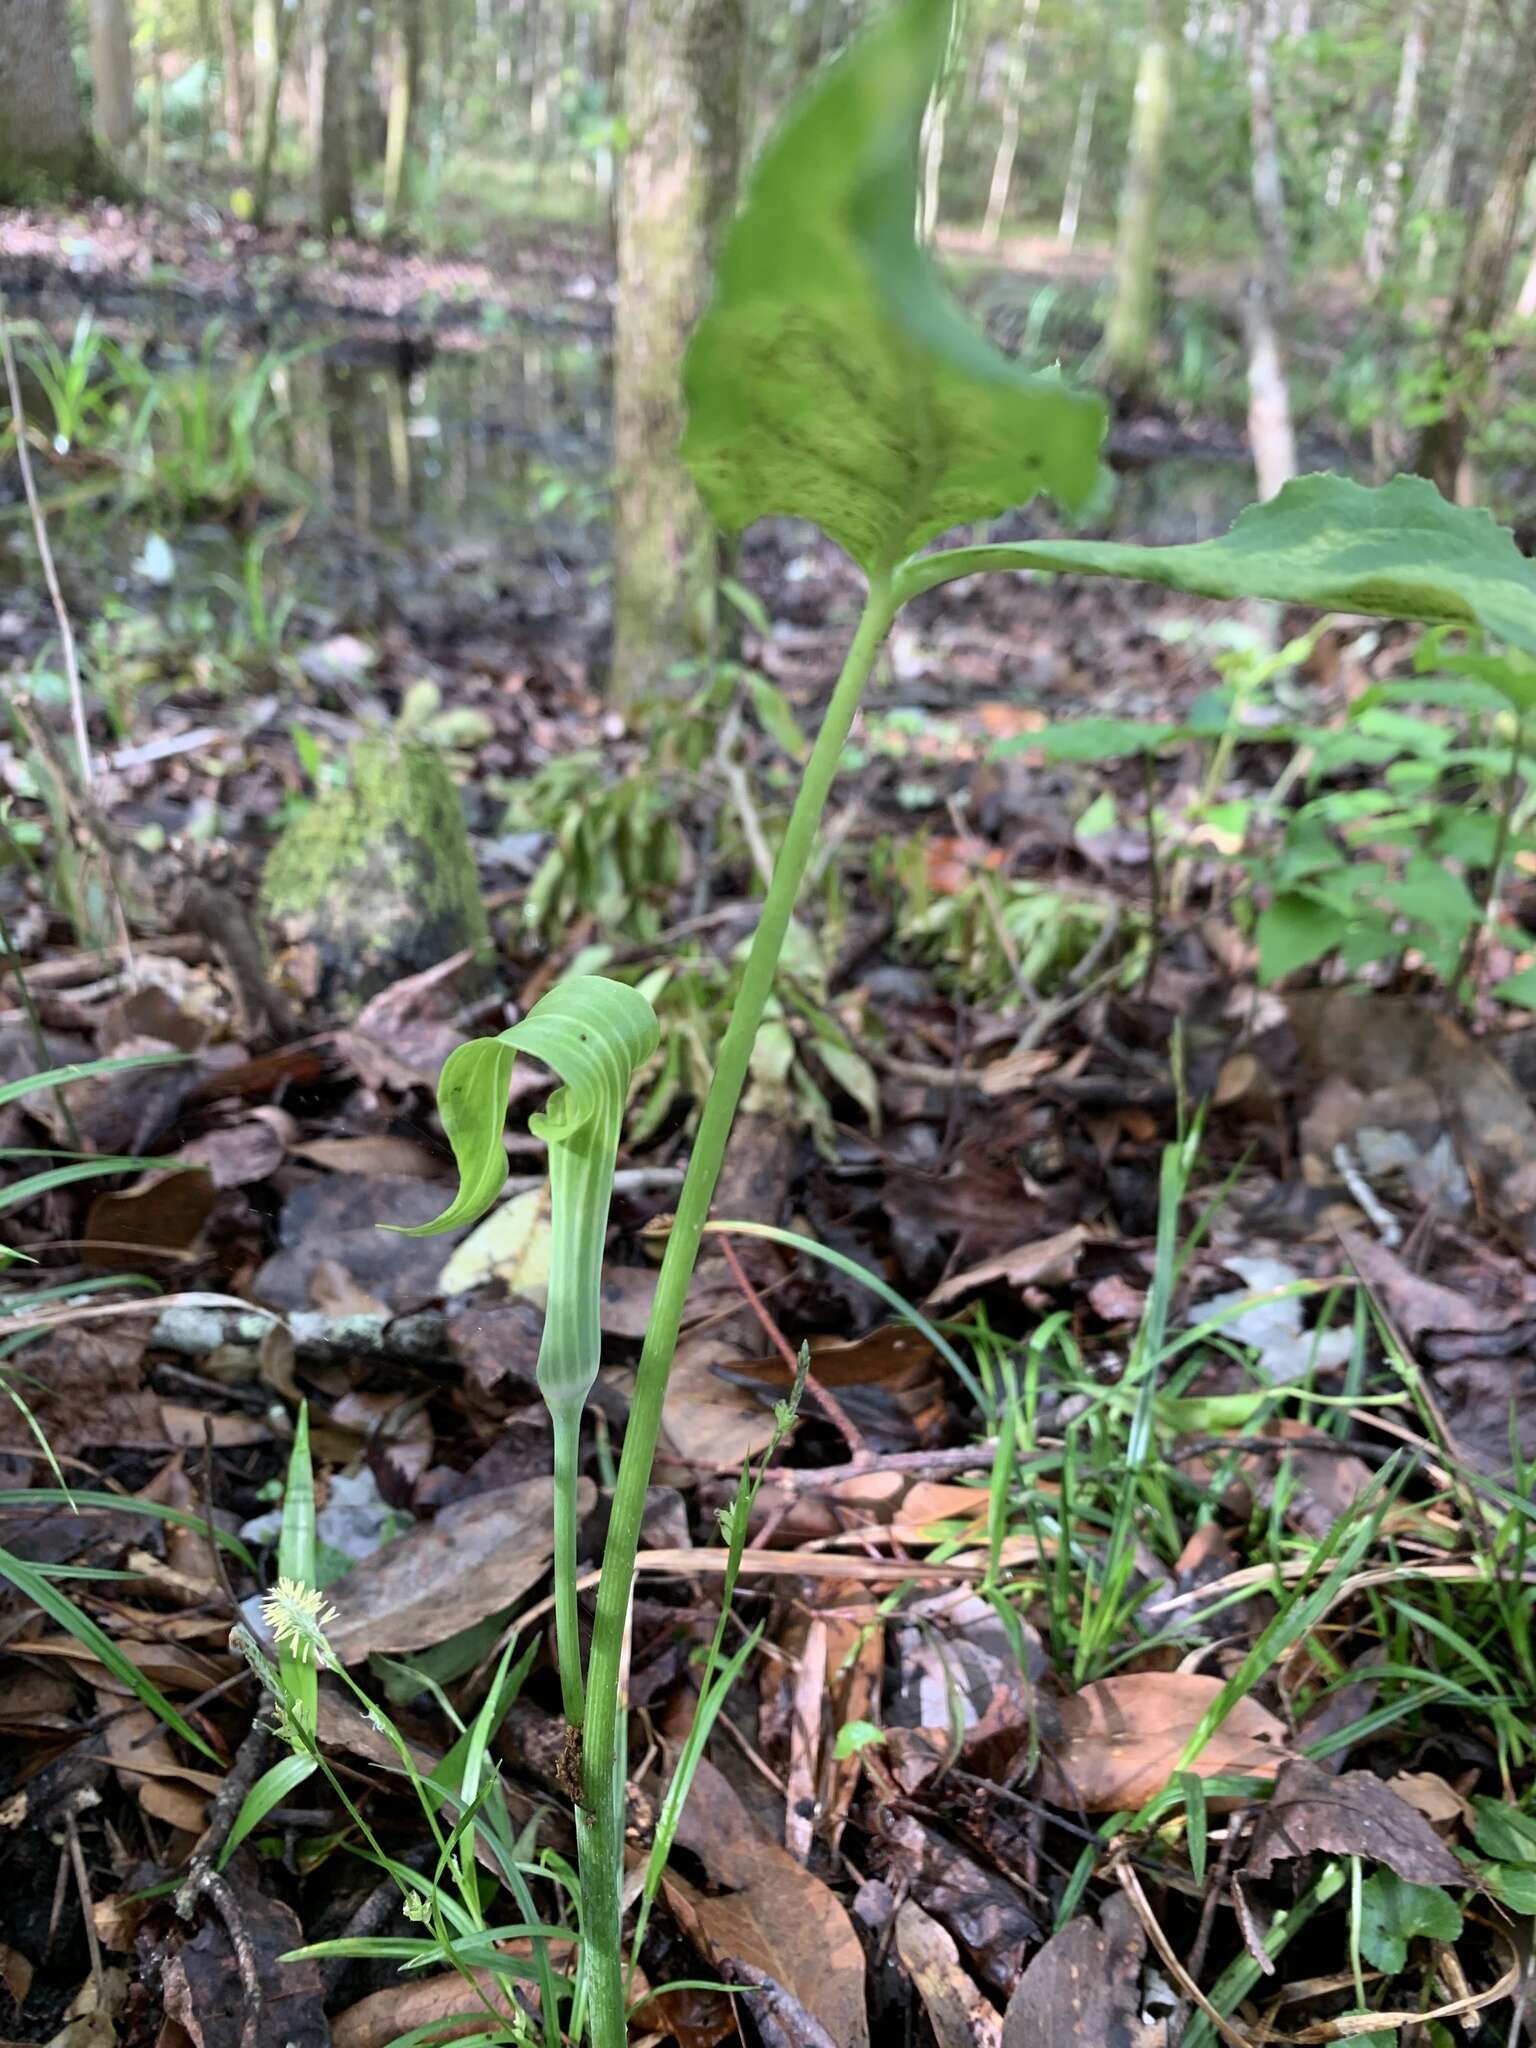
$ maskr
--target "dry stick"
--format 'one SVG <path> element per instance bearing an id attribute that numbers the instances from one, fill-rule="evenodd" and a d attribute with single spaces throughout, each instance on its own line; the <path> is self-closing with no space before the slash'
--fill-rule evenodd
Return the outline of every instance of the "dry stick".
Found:
<path id="1" fill-rule="evenodd" d="M 1114 1873 L 1159 1957 L 1184 1995 L 1200 2008 L 1230 2048 L 1254 2048 L 1250 2039 L 1230 2024 L 1199 1988 L 1181 1961 L 1153 1912 L 1139 1878 L 1128 1861 L 1120 1860 L 1115 1864 Z"/>
<path id="2" fill-rule="evenodd" d="M 761 1298 L 741 1263 L 728 1235 L 721 1233 L 720 1240 L 724 1256 L 741 1291 L 758 1322 L 789 1368 L 792 1378 L 798 1369 L 797 1355 Z M 846 1441 L 853 1464 L 862 1467 L 869 1461 L 870 1453 L 861 1433 L 840 1401 L 808 1371 L 805 1384 Z"/>
<path id="3" fill-rule="evenodd" d="M 63 1819 L 69 1858 L 80 1898 L 82 1917 L 88 1952 L 91 1976 L 96 1991 L 99 2007 L 104 2013 L 107 2003 L 103 1957 L 93 1915 L 93 1903 L 87 1870 L 78 1832 L 76 1803 L 65 1805 Z"/>
<path id="4" fill-rule="evenodd" d="M 87 724 L 83 688 L 72 625 L 60 585 L 30 461 L 19 377 L 11 337 L 8 311 L 4 295 L 0 293 L 0 356 L 3 360 L 15 428 L 16 451 L 43 573 L 59 628 L 81 781 L 88 790 L 95 776 Z"/>

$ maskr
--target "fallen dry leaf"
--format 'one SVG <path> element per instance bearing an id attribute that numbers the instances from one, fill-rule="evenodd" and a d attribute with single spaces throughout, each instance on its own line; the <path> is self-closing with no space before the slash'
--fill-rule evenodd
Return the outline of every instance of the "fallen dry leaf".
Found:
<path id="1" fill-rule="evenodd" d="M 414 1139 L 385 1134 L 351 1137 L 317 1138 L 291 1146 L 291 1156 L 342 1174 L 435 1180 L 444 1178 L 444 1161 Z"/>
<path id="2" fill-rule="evenodd" d="M 986 1987 L 1003 2001 L 1017 1985 L 1025 1957 L 1040 1941 L 1042 1929 L 1018 1887 L 999 1872 L 990 1869 L 912 1814 L 885 1814 L 881 1831 L 889 1853 L 889 1877 L 954 1937 Z"/>
<path id="3" fill-rule="evenodd" d="M 1058 1284 L 1073 1277 L 1083 1245 L 1088 1241 L 1088 1231 L 1084 1225 L 1076 1224 L 1052 1236 L 1023 1245 L 944 1280 L 927 1296 L 927 1307 L 941 1307 L 970 1292 L 999 1281 L 1018 1288 L 1041 1284 Z"/>
<path id="4" fill-rule="evenodd" d="M 305 1942 L 301 1923 L 289 1907 L 228 1876 L 225 1880 L 237 1907 L 247 1970 L 253 1970 L 261 1991 L 253 2044 L 248 2037 L 249 2006 L 231 1934 L 218 1912 L 205 1908 L 197 1934 L 167 1956 L 160 1976 L 167 2014 L 186 2030 L 195 2048 L 329 2048 L 330 2031 L 324 2014 L 322 1981 L 318 1962 L 281 1962 L 281 1956 Z"/>
<path id="5" fill-rule="evenodd" d="M 508 1980 L 487 1969 L 473 1970 L 474 1990 L 459 1971 L 450 1971 L 428 1976 L 411 1975 L 360 1999 L 331 2020 L 330 2048 L 384 2048 L 408 2032 L 430 2027 L 432 2041 L 448 2041 L 485 2030 L 488 2005 L 509 2017 L 520 2014 L 526 2021 L 526 2010 L 517 2006 Z M 552 1944 L 552 1958 L 557 1969 L 567 1969 L 570 1959 Z M 509 1942 L 509 1951 L 521 1945 Z M 531 1999 L 537 2005 L 536 1990 Z"/>
<path id="6" fill-rule="evenodd" d="M 159 1401 L 144 1383 L 141 1364 L 145 1347 L 143 1327 L 106 1322 L 70 1324 L 25 1347 L 24 1370 L 16 1375 L 17 1388 L 57 1456 L 76 1455 L 94 1445 L 157 1444 L 163 1440 Z M 11 1400 L 0 1401 L 0 1446 L 37 1447 L 27 1420 Z"/>
<path id="7" fill-rule="evenodd" d="M 1387 1782 L 1390 1790 L 1439 1828 L 1464 1822 L 1470 1827 L 1476 1815 L 1468 1799 L 1440 1775 L 1431 1771 L 1400 1772 Z"/>
<path id="8" fill-rule="evenodd" d="M 188 1252 L 196 1243 L 217 1199 L 217 1188 L 206 1170 L 154 1170 L 124 1191 L 100 1193 L 90 1203 L 84 1228 L 86 1264 L 102 1270 L 116 1270 L 149 1253 L 174 1254 Z"/>
<path id="9" fill-rule="evenodd" d="M 146 1709 L 135 1707 L 123 1712 L 115 1695 L 97 1691 L 98 1708 L 103 1717 L 102 1740 L 107 1754 L 113 1759 L 120 1781 L 134 1793 L 145 1812 L 166 1824 L 196 1837 L 206 1824 L 208 1799 L 221 1789 L 223 1778 L 180 1763 L 161 1722 Z"/>
<path id="10" fill-rule="evenodd" d="M 517 1602 L 545 1574 L 552 1554 L 553 1479 L 545 1476 L 453 1504 L 423 1525 L 354 1566 L 327 1590 L 340 1616 L 328 1633 L 331 1643 L 348 1664 L 374 1653 L 394 1654 L 437 1644 Z M 596 1488 L 584 1478 L 578 1496 L 578 1518 L 588 1515 L 596 1501 Z"/>
<path id="11" fill-rule="evenodd" d="M 1122 1896 L 1109 1898 L 1102 1910 L 1102 1926 L 1085 1916 L 1073 1920 L 1045 1944 L 1026 1969 L 1008 2005 L 1002 2029 L 1002 2048 L 1150 2048 L 1163 2034 L 1142 2024 L 1139 1981 L 1146 1940 L 1130 1902 Z"/>
<path id="12" fill-rule="evenodd" d="M 1001 2048 L 1003 2021 L 963 1968 L 957 1947 L 945 1929 L 910 1898 L 899 1907 L 895 1922 L 895 1942 L 898 1956 L 923 2000 L 937 2048 Z"/>
<path id="13" fill-rule="evenodd" d="M 732 1981 L 755 1982 L 760 1973 L 783 1987 L 824 2031 L 836 2048 L 868 2048 L 863 1951 L 849 1916 L 829 1888 L 758 1830 L 727 1780 L 706 1761 L 700 1763 L 678 1833 L 678 1843 L 698 1858 L 720 1891 L 706 1894 L 672 1872 L 663 1881 L 673 1911 L 716 1968 Z"/>
<path id="14" fill-rule="evenodd" d="M 1223 1686 L 1220 1678 L 1195 1673 L 1143 1672 L 1098 1680 L 1058 1703 L 1062 1734 L 1041 1765 L 1041 1794 L 1054 1804 L 1094 1812 L 1136 1810 L 1164 1789 L 1179 1766 L 1184 1748 Z M 1230 1774 L 1272 1779 L 1288 1761 L 1286 1726 L 1256 1701 L 1241 1698 L 1189 1768 L 1201 1778 Z"/>
<path id="15" fill-rule="evenodd" d="M 1275 1863 L 1316 1852 L 1358 1856 L 1386 1866 L 1408 1882 L 1427 1886 L 1467 1884 L 1467 1870 L 1441 1840 L 1423 1814 L 1368 1771 L 1351 1771 L 1336 1777 L 1311 1761 L 1295 1758 L 1286 1764 L 1255 1826 L 1244 1870 L 1259 1878 L 1270 1876 Z"/>
<path id="16" fill-rule="evenodd" d="M 716 1366 L 737 1367 L 744 1362 L 744 1353 L 724 1339 L 710 1334 L 682 1339 L 675 1354 L 663 1411 L 663 1435 L 674 1454 L 690 1462 L 715 1466 L 736 1466 L 767 1447 L 775 1427 L 771 1402 L 718 1374 Z"/>

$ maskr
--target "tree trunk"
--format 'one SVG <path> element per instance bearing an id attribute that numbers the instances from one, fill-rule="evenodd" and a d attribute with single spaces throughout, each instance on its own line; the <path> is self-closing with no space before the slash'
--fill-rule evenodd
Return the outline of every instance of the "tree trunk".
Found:
<path id="1" fill-rule="evenodd" d="M 1456 289 L 1441 331 L 1439 350 L 1444 381 L 1441 417 L 1426 426 L 1415 457 L 1415 471 L 1433 480 L 1445 496 L 1454 497 L 1479 403 L 1487 388 L 1489 363 L 1486 336 L 1497 326 L 1502 312 L 1520 224 L 1523 197 L 1536 157 L 1536 96 L 1529 87 L 1536 14 L 1535 4 L 1526 18 L 1522 47 L 1512 52 L 1506 71 L 1508 89 L 1497 169 L 1463 251 Z"/>
<path id="2" fill-rule="evenodd" d="M 739 120 L 744 24 L 743 0 L 631 0 L 624 57 L 623 107 L 628 140 L 618 184 L 618 297 L 615 337 L 615 554 L 613 692 L 625 704 L 664 686 L 678 665 L 707 652 L 713 640 L 717 554 L 714 530 L 675 449 L 684 423 L 679 370 L 687 339 L 707 299 L 716 241 L 733 205 L 739 153 Z"/>
<path id="3" fill-rule="evenodd" d="M 422 0 L 400 0 L 385 140 L 384 199 L 386 214 L 392 221 L 402 217 L 409 204 L 412 146 L 419 119 L 419 92 L 422 52 Z"/>
<path id="4" fill-rule="evenodd" d="M 1363 267 L 1372 291 L 1379 291 L 1394 265 L 1401 217 L 1402 184 L 1417 111 L 1420 78 L 1425 50 L 1427 21 L 1427 0 L 1415 0 L 1404 36 L 1397 84 L 1389 126 L 1386 155 L 1363 245 Z"/>
<path id="5" fill-rule="evenodd" d="M 1069 251 L 1075 242 L 1090 168 L 1093 130 L 1098 86 L 1096 78 L 1090 77 L 1083 86 L 1080 95 L 1058 228 L 1058 239 Z"/>
<path id="6" fill-rule="evenodd" d="M 71 65 L 66 0 L 0 0 L 0 203 L 21 203 L 92 185 L 97 167 L 87 134 Z"/>
<path id="7" fill-rule="evenodd" d="M 273 167 L 278 136 L 281 93 L 289 54 L 302 11 L 303 0 L 295 0 L 294 6 L 281 5 L 277 11 L 265 68 L 264 91 L 259 107 L 259 133 L 253 209 L 253 217 L 257 226 L 265 226 L 270 205 Z"/>
<path id="8" fill-rule="evenodd" d="M 1272 82 L 1272 48 L 1279 32 L 1280 0 L 1250 0 L 1248 15 L 1248 71 L 1253 199 L 1262 259 L 1250 287 L 1246 307 L 1249 360 L 1248 427 L 1260 498 L 1271 498 L 1296 472 L 1295 442 L 1282 333 L 1289 288 L 1289 241 Z"/>
<path id="9" fill-rule="evenodd" d="M 1454 170 L 1469 103 L 1471 74 L 1484 0 L 1467 0 L 1450 84 L 1445 120 L 1424 178 L 1423 207 L 1430 219 L 1419 250 L 1416 281 L 1423 289 L 1433 278 L 1439 247 L 1439 218 L 1448 207 Z"/>
<path id="10" fill-rule="evenodd" d="M 235 0 L 219 0 L 219 27 L 222 55 L 224 116 L 228 152 L 231 158 L 238 159 L 246 142 L 250 120 L 248 85 L 244 56 L 244 45 Z"/>
<path id="11" fill-rule="evenodd" d="M 1161 203 L 1166 145 L 1176 100 L 1176 70 L 1185 0 L 1150 0 L 1139 62 L 1125 180 L 1118 219 L 1112 302 L 1105 333 L 1106 376 L 1113 389 L 1130 394 L 1144 386 L 1151 362 L 1156 309 L 1157 219 Z"/>
<path id="12" fill-rule="evenodd" d="M 1007 207 L 1016 156 L 1023 96 L 1041 0 L 1025 0 L 1023 24 L 1010 56 L 1005 83 L 1001 131 L 993 168 L 981 238 L 989 248 L 997 243 Z"/>
<path id="13" fill-rule="evenodd" d="M 354 0 L 327 0 L 323 31 L 320 124 L 318 159 L 318 187 L 319 226 L 323 235 L 354 230 L 353 185 L 352 181 L 354 88 L 351 59 Z"/>
<path id="14" fill-rule="evenodd" d="M 95 130 L 100 140 L 115 150 L 126 146 L 132 138 L 134 124 L 132 55 L 128 20 L 123 0 L 89 0 L 89 44 Z"/>
<path id="15" fill-rule="evenodd" d="M 355 155 L 359 161 L 369 164 L 377 163 L 384 154 L 387 126 L 387 117 L 379 90 L 376 68 L 378 41 L 378 12 L 368 0 L 354 0 L 353 46 L 356 55 L 353 67 L 355 85 L 354 126 Z"/>

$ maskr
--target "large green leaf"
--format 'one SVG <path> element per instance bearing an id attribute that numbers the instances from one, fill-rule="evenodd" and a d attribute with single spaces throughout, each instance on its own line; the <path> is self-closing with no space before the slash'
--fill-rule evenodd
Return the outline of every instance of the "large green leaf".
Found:
<path id="1" fill-rule="evenodd" d="M 951 0 L 902 0 L 811 87 L 760 161 L 722 255 L 714 300 L 694 335 L 683 374 L 690 418 L 682 450 L 719 523 L 732 532 L 772 513 L 812 519 L 868 571 L 883 571 L 944 528 L 998 514 L 1044 490 L 1074 512 L 1086 506 L 1098 487 L 1103 407 L 1053 376 L 1028 374 L 997 351 L 948 295 L 915 237 L 918 130 L 949 36 Z"/>
<path id="2" fill-rule="evenodd" d="M 1273 500 L 1247 509 L 1224 537 L 1196 544 L 1162 547 L 1062 540 L 964 548 L 921 557 L 907 565 L 896 585 L 901 599 L 981 569 L 1031 569 L 1106 575 L 1149 581 L 1204 597 L 1275 599 L 1330 610 L 1458 624 L 1478 628 L 1527 653 L 1536 654 L 1536 566 L 1521 554 L 1512 535 L 1483 510 L 1453 506 L 1426 480 L 1401 475 L 1382 487 L 1368 487 L 1321 473 L 1289 482 Z M 1512 667 L 1497 682 L 1516 702 L 1536 702 L 1536 682 Z"/>

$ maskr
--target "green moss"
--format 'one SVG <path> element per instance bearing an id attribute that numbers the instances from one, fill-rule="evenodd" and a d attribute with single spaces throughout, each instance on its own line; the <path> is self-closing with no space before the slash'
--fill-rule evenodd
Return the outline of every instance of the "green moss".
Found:
<path id="1" fill-rule="evenodd" d="M 442 754 L 428 746 L 387 737 L 362 741 L 352 750 L 347 788 L 326 793 L 284 831 L 268 858 L 262 886 L 263 908 L 287 942 L 314 944 L 320 956 L 322 997 L 341 1008 L 360 1001 L 404 975 L 422 970 L 467 947 L 484 949 L 489 933 L 458 792 Z"/>
<path id="2" fill-rule="evenodd" d="M 138 196 L 136 189 L 95 144 L 87 139 L 79 147 L 40 155 L 24 154 L 0 146 L 0 205 L 32 206 L 69 198 L 104 198 L 126 204 Z"/>

